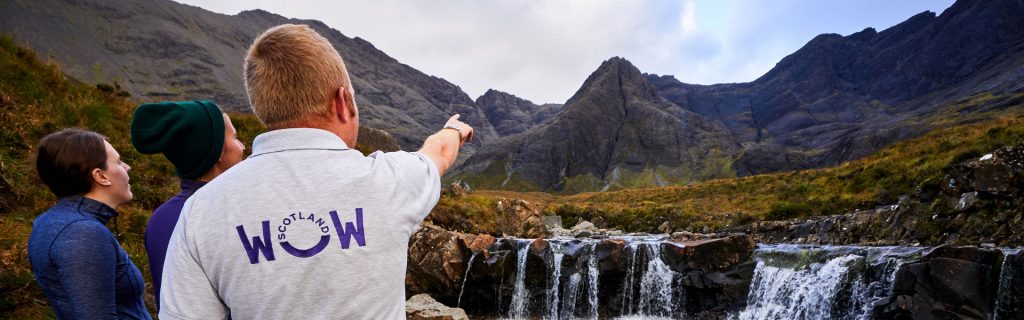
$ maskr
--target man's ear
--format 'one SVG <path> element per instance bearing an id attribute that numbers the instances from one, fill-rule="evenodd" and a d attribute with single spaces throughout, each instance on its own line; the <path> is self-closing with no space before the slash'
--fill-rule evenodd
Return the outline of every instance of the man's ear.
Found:
<path id="1" fill-rule="evenodd" d="M 94 168 L 91 172 L 91 176 L 94 182 L 100 185 L 104 186 L 108 186 L 112 185 L 112 183 L 102 170 L 98 168 Z"/>
<path id="2" fill-rule="evenodd" d="M 333 98 L 334 110 L 338 118 L 341 123 L 347 123 L 351 121 L 354 116 L 354 114 L 350 112 L 349 108 L 351 108 L 346 97 L 348 94 L 346 89 L 343 85 L 337 90 L 337 94 Z"/>

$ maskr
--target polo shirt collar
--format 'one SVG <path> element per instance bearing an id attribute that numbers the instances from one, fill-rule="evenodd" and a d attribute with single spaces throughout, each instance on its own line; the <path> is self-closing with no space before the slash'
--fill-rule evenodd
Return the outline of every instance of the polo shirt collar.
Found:
<path id="1" fill-rule="evenodd" d="M 333 133 L 322 129 L 308 128 L 289 128 L 270 131 L 259 135 L 254 139 L 252 157 L 270 153 L 294 150 L 344 150 L 349 148 L 343 140 Z"/>

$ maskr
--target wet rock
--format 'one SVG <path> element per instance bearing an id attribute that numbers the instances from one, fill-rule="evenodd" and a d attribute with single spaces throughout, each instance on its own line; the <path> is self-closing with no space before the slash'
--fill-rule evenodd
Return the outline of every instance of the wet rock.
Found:
<path id="1" fill-rule="evenodd" d="M 626 267 L 627 260 L 623 253 L 626 245 L 625 241 L 621 239 L 605 239 L 596 245 L 595 249 L 599 263 L 598 268 L 603 271 L 625 269 Z"/>
<path id="2" fill-rule="evenodd" d="M 748 260 L 752 255 L 756 245 L 750 236 L 743 234 L 735 234 L 720 238 L 675 242 L 666 242 L 662 244 L 666 257 L 667 263 L 677 272 L 683 272 L 691 270 L 710 271 L 717 271 L 726 270 Z"/>
<path id="3" fill-rule="evenodd" d="M 588 238 L 592 236 L 593 236 L 593 232 L 587 230 L 583 230 L 575 233 L 574 236 L 576 238 Z"/>
<path id="4" fill-rule="evenodd" d="M 539 209 L 527 201 L 516 199 L 499 199 L 496 203 L 499 214 L 499 219 L 497 227 L 498 231 L 504 234 L 524 238 L 536 238 L 545 236 L 548 232 Z"/>
<path id="5" fill-rule="evenodd" d="M 459 240 L 463 247 L 467 249 L 470 254 L 478 253 L 484 251 L 492 245 L 497 240 L 492 236 L 485 234 L 471 235 L 467 234 L 465 235 L 460 235 Z"/>
<path id="6" fill-rule="evenodd" d="M 994 303 L 997 291 L 992 288 L 998 288 L 1002 256 L 1002 252 L 998 250 L 973 247 L 954 247 L 942 246 L 931 250 L 919 260 L 905 264 L 897 271 L 893 285 L 892 296 L 876 303 L 875 314 L 880 319 L 991 319 L 994 312 Z"/>
<path id="7" fill-rule="evenodd" d="M 978 199 L 978 194 L 975 190 L 971 192 L 966 192 L 961 195 L 955 208 L 956 211 L 965 211 L 973 207 L 977 203 Z"/>
<path id="8" fill-rule="evenodd" d="M 674 229 L 672 225 L 669 221 L 664 221 L 657 229 L 658 231 L 662 233 L 668 234 L 673 233 Z"/>
<path id="9" fill-rule="evenodd" d="M 449 231 L 433 225 L 428 222 L 424 222 L 419 229 L 410 238 L 409 253 L 407 263 L 406 286 L 408 296 L 423 293 L 430 293 L 445 298 L 449 298 L 457 295 L 466 267 L 461 248 L 458 244 L 460 238 L 463 234 Z"/>
<path id="10" fill-rule="evenodd" d="M 552 229 L 559 228 L 563 228 L 562 224 L 561 217 L 556 215 L 552 215 L 550 216 L 542 216 L 542 220 L 546 228 L 550 230 Z"/>
<path id="11" fill-rule="evenodd" d="M 745 303 L 756 265 L 752 258 L 756 245 L 751 237 L 744 234 L 734 234 L 723 237 L 684 241 L 672 241 L 661 243 L 664 261 L 671 269 L 679 274 L 681 279 L 680 285 L 686 290 L 687 298 L 684 307 L 688 313 L 710 315 L 728 312 L 742 307 Z"/>
<path id="12" fill-rule="evenodd" d="M 582 221 L 573 226 L 571 230 L 575 232 L 587 230 L 585 231 L 591 231 L 596 229 L 595 225 L 592 223 L 588 221 Z"/>
<path id="13" fill-rule="evenodd" d="M 406 301 L 406 318 L 410 320 L 467 320 L 469 319 L 463 309 L 457 308 L 452 308 L 438 302 L 426 294 L 418 294 Z"/>

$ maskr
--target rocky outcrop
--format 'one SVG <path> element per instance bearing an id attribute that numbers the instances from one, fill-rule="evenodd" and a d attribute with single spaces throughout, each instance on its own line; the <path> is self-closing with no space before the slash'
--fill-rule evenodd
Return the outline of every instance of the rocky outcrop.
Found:
<path id="1" fill-rule="evenodd" d="M 426 294 L 418 294 L 406 301 L 406 318 L 410 320 L 468 320 L 466 313 L 461 308 L 450 308 L 438 302 Z"/>
<path id="2" fill-rule="evenodd" d="M 477 98 L 475 102 L 484 112 L 498 134 L 502 136 L 507 136 L 523 132 L 543 122 L 562 109 L 562 104 L 549 104 L 539 105 L 511 94 L 490 89 L 481 96 Z"/>
<path id="3" fill-rule="evenodd" d="M 875 314 L 879 319 L 992 319 L 997 294 L 999 285 L 1002 254 L 999 250 L 970 247 L 937 247 L 918 260 L 904 265 L 897 271 L 893 285 L 892 296 L 876 303 Z"/>
<path id="4" fill-rule="evenodd" d="M 527 201 L 518 199 L 505 199 L 503 198 L 496 201 L 496 205 L 499 216 L 497 231 L 500 234 L 525 238 L 537 238 L 546 236 L 548 232 L 543 220 L 542 215 L 539 208 Z"/>
<path id="5" fill-rule="evenodd" d="M 655 88 L 636 67 L 624 59 L 616 57 L 603 62 L 588 78 L 575 94 L 554 117 L 528 132 L 485 146 L 480 153 L 471 158 L 457 171 L 461 177 L 478 187 L 499 188 L 557 190 L 572 192 L 685 182 L 728 175 L 722 165 L 734 156 L 737 149 L 726 129 L 702 116 L 679 107 L 659 96 Z"/>
<path id="6" fill-rule="evenodd" d="M 690 314 L 723 314 L 728 311 L 739 309 L 746 305 L 746 299 L 751 283 L 753 272 L 756 264 L 750 259 L 756 246 L 752 238 L 741 233 L 720 238 L 667 242 L 662 245 L 666 253 L 665 259 L 670 268 L 682 276 L 681 284 L 688 295 L 686 311 Z"/>
<path id="7" fill-rule="evenodd" d="M 417 231 L 410 237 L 406 281 L 406 296 L 428 293 L 453 305 L 456 301 L 470 256 L 486 251 L 495 242 L 494 238 L 487 234 L 473 235 L 449 231 L 424 221 Z"/>
<path id="8" fill-rule="evenodd" d="M 785 221 L 766 221 L 731 229 L 735 232 L 745 232 L 753 236 L 760 243 L 848 244 L 877 245 L 893 244 L 914 245 L 986 245 L 1011 247 L 1024 245 L 1024 183 L 1024 141 L 949 167 L 941 185 L 941 192 L 937 190 L 902 196 L 897 203 L 879 206 L 870 210 L 862 210 L 847 214 Z"/>

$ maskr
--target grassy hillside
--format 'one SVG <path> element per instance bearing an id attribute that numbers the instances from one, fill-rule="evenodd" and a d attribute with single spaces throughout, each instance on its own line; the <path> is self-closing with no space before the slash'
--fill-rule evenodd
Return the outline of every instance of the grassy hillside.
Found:
<path id="1" fill-rule="evenodd" d="M 154 311 L 148 262 L 143 243 L 143 233 L 152 210 L 178 192 L 178 180 L 174 175 L 173 167 L 162 155 L 142 155 L 131 147 L 128 133 L 131 114 L 137 104 L 115 84 L 85 84 L 69 78 L 54 64 L 45 62 L 30 50 L 21 47 L 8 37 L 0 35 L 0 231 L 0 273 L 0 318 L 28 319 L 53 318 L 52 313 L 40 288 L 35 283 L 27 258 L 27 243 L 33 219 L 55 203 L 56 199 L 35 176 L 31 151 L 40 138 L 61 128 L 78 127 L 95 131 L 105 135 L 132 168 L 130 174 L 135 200 L 118 210 L 120 215 L 108 224 L 146 278 L 147 290 L 146 300 L 150 310 Z M 393 150 L 398 148 L 395 140 L 384 131 L 363 128 L 357 149 L 365 153 L 377 150 Z M 253 138 L 266 130 L 255 117 L 249 114 L 232 114 L 231 118 L 249 153 Z"/>
<path id="2" fill-rule="evenodd" d="M 894 144 L 869 157 L 828 168 L 707 181 L 685 186 L 656 187 L 605 192 L 593 192 L 562 196 L 548 194 L 485 190 L 473 192 L 461 198 L 443 198 L 431 218 L 443 225 L 454 222 L 453 228 L 494 232 L 493 217 L 497 216 L 493 205 L 499 198 L 519 198 L 538 204 L 545 215 L 561 215 L 565 225 L 570 226 L 579 220 L 603 220 L 611 227 L 629 231 L 651 232 L 667 221 L 675 230 L 711 231 L 761 220 L 777 220 L 844 213 L 859 209 L 873 208 L 876 204 L 895 203 L 901 194 L 932 195 L 939 193 L 939 185 L 948 166 L 965 160 L 979 157 L 1000 147 L 1024 140 L 1024 116 L 1020 115 L 1021 100 L 1019 96 L 1006 100 L 1016 104 L 996 111 L 972 115 L 970 119 L 957 119 L 962 123 L 971 123 L 933 131 L 921 137 Z M 991 95 L 983 94 L 942 108 L 951 112 L 991 101 Z"/>

